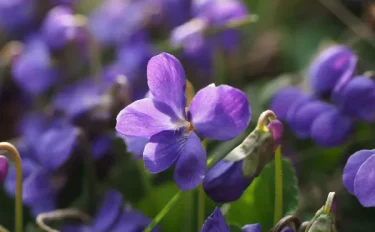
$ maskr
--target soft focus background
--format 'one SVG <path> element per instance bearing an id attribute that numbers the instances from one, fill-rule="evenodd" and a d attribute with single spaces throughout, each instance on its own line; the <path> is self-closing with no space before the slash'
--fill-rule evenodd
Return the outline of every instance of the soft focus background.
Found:
<path id="1" fill-rule="evenodd" d="M 253 114 L 248 133 L 253 129 L 260 113 L 268 108 L 272 96 L 281 88 L 293 84 L 298 84 L 306 88 L 307 71 L 311 62 L 320 51 L 333 44 L 343 44 L 353 49 L 359 59 L 358 69 L 362 72 L 375 70 L 375 2 L 356 0 L 244 0 L 243 12 L 249 11 L 255 22 L 238 26 L 241 36 L 217 43 L 213 37 L 203 42 L 192 33 L 198 25 L 193 22 L 201 4 L 210 1 L 164 0 L 0 0 L 0 140 L 13 142 L 20 150 L 22 156 L 35 161 L 48 175 L 48 186 L 36 184 L 28 186 L 32 200 L 44 198 L 51 187 L 57 189 L 54 198 L 58 208 L 87 205 L 95 209 L 99 198 L 108 187 L 119 189 L 128 204 L 152 218 L 176 192 L 177 188 L 171 177 L 171 169 L 152 177 L 143 167 L 142 162 L 133 158 L 139 153 L 135 147 L 126 149 L 124 141 L 116 135 L 114 128 L 116 115 L 124 106 L 137 99 L 144 97 L 147 92 L 146 79 L 146 65 L 150 57 L 164 51 L 173 54 L 181 60 L 189 79 L 196 91 L 212 82 L 230 84 L 245 91 L 249 98 Z M 375 149 L 375 127 L 373 123 L 356 122 L 354 131 L 344 144 L 331 148 L 323 148 L 308 139 L 300 140 L 286 127 L 283 145 L 283 154 L 290 158 L 296 170 L 299 185 L 297 214 L 303 219 L 309 219 L 323 204 L 329 191 L 336 191 L 338 195 L 336 210 L 338 231 L 375 231 L 374 209 L 362 207 L 356 198 L 348 193 L 342 183 L 342 171 L 348 157 L 359 149 Z M 69 124 L 75 125 L 85 132 L 87 141 L 68 151 L 56 149 L 54 141 L 46 141 L 36 125 L 38 121 L 42 123 L 53 121 L 56 117 Z M 195 216 L 185 212 L 196 212 L 196 192 L 191 192 L 164 218 L 160 226 L 163 231 L 197 231 Z M 10 185 L 6 183 L 0 193 L 0 223 L 9 229 L 13 227 L 14 199 L 6 190 Z M 208 154 L 219 152 L 228 152 L 244 138 L 245 134 L 241 137 L 225 143 L 208 141 Z M 254 204 L 250 211 L 244 204 L 241 210 L 246 213 L 239 221 L 244 222 L 258 219 L 255 215 L 268 213 L 254 210 Z M 33 212 L 25 205 L 25 224 L 29 231 L 38 231 L 33 222 Z M 57 158 L 66 153 L 66 159 L 55 165 L 49 156 L 54 151 Z M 214 203 L 207 198 L 206 217 L 213 211 Z M 213 12 L 219 19 L 230 6 Z M 184 33 L 193 35 L 181 44 L 179 37 L 185 37 Z M 56 6 L 63 6 L 51 14 L 51 9 Z M 190 25 L 180 28 L 176 28 L 189 21 Z M 91 189 L 95 189 L 95 196 L 90 196 Z M 92 152 L 87 152 L 84 147 L 91 147 Z M 72 14 L 84 15 L 73 19 Z M 254 201 L 262 202 L 263 195 Z M 23 146 L 26 139 L 29 146 Z M 43 154 L 44 158 L 34 158 Z"/>

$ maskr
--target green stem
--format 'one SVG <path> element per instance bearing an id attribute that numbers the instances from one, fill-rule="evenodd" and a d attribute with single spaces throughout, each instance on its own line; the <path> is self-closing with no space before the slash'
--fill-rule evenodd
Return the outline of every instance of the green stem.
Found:
<path id="1" fill-rule="evenodd" d="M 17 149 L 11 144 L 7 142 L 0 142 L 0 150 L 5 150 L 11 153 L 12 154 L 15 165 L 16 171 L 16 191 L 15 212 L 15 232 L 22 232 L 23 228 L 23 216 L 22 195 L 23 191 L 22 188 L 23 180 L 22 161 L 19 153 Z"/>
<path id="2" fill-rule="evenodd" d="M 151 232 L 151 231 L 162 219 L 169 211 L 178 201 L 181 198 L 182 194 L 182 190 L 179 190 L 172 198 L 157 215 L 144 231 L 145 232 Z"/>
<path id="3" fill-rule="evenodd" d="M 335 192 L 330 192 L 327 198 L 326 203 L 323 208 L 323 213 L 328 214 L 330 213 L 332 205 L 334 201 L 335 197 Z"/>
<path id="4" fill-rule="evenodd" d="M 204 219 L 205 205 L 205 194 L 202 183 L 198 188 L 198 230 L 196 231 L 200 231 L 201 228 L 204 222 L 205 218 Z"/>
<path id="5" fill-rule="evenodd" d="M 283 189 L 282 168 L 282 163 L 281 148 L 280 146 L 276 149 L 275 156 L 275 198 L 274 219 L 274 224 L 277 224 L 282 217 L 283 211 Z"/>
<path id="6" fill-rule="evenodd" d="M 259 117 L 258 122 L 256 128 L 257 130 L 262 131 L 268 131 L 268 129 L 266 125 L 267 124 L 267 120 L 274 121 L 272 120 L 276 120 L 276 116 L 273 111 L 269 110 L 265 110 Z"/>

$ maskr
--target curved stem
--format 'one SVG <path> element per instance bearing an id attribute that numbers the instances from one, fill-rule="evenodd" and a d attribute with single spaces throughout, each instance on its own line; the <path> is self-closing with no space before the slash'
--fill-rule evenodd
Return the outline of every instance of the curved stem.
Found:
<path id="1" fill-rule="evenodd" d="M 23 191 L 22 188 L 23 180 L 22 161 L 19 153 L 17 149 L 11 144 L 7 142 L 0 142 L 0 150 L 5 150 L 11 153 L 12 154 L 15 165 L 16 171 L 16 184 L 15 215 L 15 232 L 22 232 L 23 228 L 23 216 L 22 195 Z"/>
<path id="2" fill-rule="evenodd" d="M 274 224 L 277 224 L 282 217 L 283 211 L 283 189 L 282 168 L 282 163 L 281 148 L 280 146 L 276 149 L 275 156 L 275 198 L 274 219 Z"/>
<path id="3" fill-rule="evenodd" d="M 270 110 L 265 110 L 259 117 L 258 122 L 256 128 L 258 130 L 266 132 L 268 131 L 268 128 L 266 126 L 268 120 L 271 121 L 276 120 L 276 116 L 274 112 Z"/>
<path id="4" fill-rule="evenodd" d="M 151 232 L 152 230 L 161 220 L 169 211 L 178 201 L 182 195 L 182 190 L 179 190 L 172 198 L 157 215 L 148 226 L 144 231 L 145 232 Z"/>
<path id="5" fill-rule="evenodd" d="M 205 203 L 205 199 L 204 201 L 205 194 L 202 183 L 198 188 L 198 222 L 198 231 L 200 230 L 204 222 L 205 217 L 204 219 Z"/>
<path id="6" fill-rule="evenodd" d="M 86 223 L 89 223 L 91 219 L 90 218 L 89 216 L 82 212 L 78 210 L 74 209 L 59 209 L 61 210 L 57 210 L 49 212 L 39 214 L 36 219 L 36 222 L 39 227 L 45 231 L 50 232 L 59 232 L 59 231 L 52 228 L 45 223 L 46 220 L 60 220 L 66 218 L 77 218 L 81 220 Z"/>

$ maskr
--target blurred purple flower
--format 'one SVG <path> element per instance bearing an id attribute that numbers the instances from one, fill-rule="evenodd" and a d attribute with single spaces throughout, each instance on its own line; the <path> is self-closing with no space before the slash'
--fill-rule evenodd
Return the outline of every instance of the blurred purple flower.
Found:
<path id="1" fill-rule="evenodd" d="M 122 138 L 126 145 L 127 151 L 128 152 L 134 155 L 136 159 L 138 159 L 142 158 L 142 157 L 144 150 L 145 147 L 149 141 L 149 139 L 140 137 L 124 136 L 120 134 L 119 133 L 119 137 Z"/>
<path id="2" fill-rule="evenodd" d="M 230 232 L 229 228 L 225 220 L 219 207 L 216 207 L 214 211 L 206 220 L 203 225 L 200 232 Z M 260 224 L 251 224 L 243 227 L 242 230 L 244 232 L 261 232 L 261 228 Z"/>
<path id="3" fill-rule="evenodd" d="M 85 25 L 79 25 L 75 17 L 72 12 L 71 8 L 63 6 L 58 6 L 51 9 L 44 20 L 42 27 L 42 34 L 44 39 L 49 46 L 53 49 L 59 49 L 63 47 L 72 42 L 81 43 L 85 41 L 87 36 L 84 28 L 82 27 Z"/>
<path id="4" fill-rule="evenodd" d="M 9 165 L 9 163 L 7 157 L 0 155 L 0 183 L 4 183 L 3 182 L 5 179 L 8 173 Z"/>
<path id="5" fill-rule="evenodd" d="M 311 126 L 311 138 L 319 145 L 325 147 L 333 147 L 338 146 L 344 143 L 349 137 L 352 131 L 354 126 L 352 121 L 341 113 L 335 108 L 320 114 L 314 121 Z"/>
<path id="6" fill-rule="evenodd" d="M 63 232 L 75 232 L 98 231 L 125 232 L 134 232 L 143 231 L 147 227 L 150 222 L 149 219 L 139 212 L 127 209 L 124 209 L 122 195 L 118 191 L 114 190 L 109 190 L 105 195 L 103 200 L 100 206 L 98 211 L 90 225 L 76 225 L 72 224 L 63 226 L 61 230 Z M 157 227 L 156 229 L 151 230 L 154 232 L 158 231 Z"/>
<path id="7" fill-rule="evenodd" d="M 56 5 L 72 5 L 80 0 L 52 0 L 52 2 Z"/>
<path id="8" fill-rule="evenodd" d="M 182 24 L 187 21 L 190 17 L 190 10 L 189 12 L 191 1 L 189 0 L 159 0 L 159 4 L 161 4 L 161 12 L 163 20 L 163 23 L 168 24 L 169 28 L 173 28 L 178 26 Z M 157 2 L 154 0 L 148 0 L 148 2 Z"/>
<path id="9" fill-rule="evenodd" d="M 153 98 L 146 98 L 135 102 L 123 109 L 117 116 L 116 130 L 123 135 L 128 136 L 141 137 L 150 139 L 145 148 L 143 155 L 145 166 L 151 173 L 158 173 L 168 168 L 175 163 L 174 180 L 181 189 L 188 190 L 197 186 L 204 178 L 206 167 L 206 153 L 200 142 L 199 136 L 220 140 L 229 140 L 237 136 L 247 127 L 251 115 L 249 103 L 244 93 L 239 90 L 226 85 L 216 86 L 210 85 L 198 92 L 192 101 L 188 113 L 186 113 L 186 98 L 185 94 L 186 80 L 185 73 L 179 61 L 171 55 L 164 53 L 152 58 L 149 62 L 147 70 L 148 78 L 148 85 Z"/>
<path id="10" fill-rule="evenodd" d="M 36 18 L 35 16 L 36 0 L 0 0 L 0 25 L 4 26 L 8 31 L 17 33 L 31 26 L 35 23 Z"/>
<path id="11" fill-rule="evenodd" d="M 282 120 L 286 120 L 287 114 L 289 110 L 292 106 L 300 97 L 304 96 L 304 94 L 300 88 L 296 87 L 286 87 L 281 89 L 273 96 L 273 97 L 270 104 L 269 109 L 273 111 L 276 115 L 278 119 Z"/>
<path id="12" fill-rule="evenodd" d="M 341 78 L 345 76 L 348 72 L 353 74 L 355 70 L 357 62 L 357 58 L 353 51 L 349 48 L 341 45 L 336 45 L 328 48 L 321 52 L 311 65 L 308 73 L 309 79 L 310 84 L 312 88 L 317 95 L 321 95 L 329 93 L 334 89 L 335 85 L 339 82 Z"/>
<path id="13" fill-rule="evenodd" d="M 221 160 L 208 171 L 203 181 L 203 187 L 207 195 L 214 201 L 218 203 L 226 203 L 235 201 L 240 198 L 242 194 L 252 182 L 255 176 L 249 177 L 244 176 L 243 169 L 243 161 L 233 162 L 229 162 Z"/>
<path id="14" fill-rule="evenodd" d="M 55 110 L 59 110 L 64 112 L 69 118 L 75 119 L 92 110 L 96 107 L 99 106 L 102 100 L 102 96 L 103 90 L 101 85 L 97 83 L 91 79 L 87 78 L 77 82 L 70 86 L 66 87 L 56 94 L 53 100 L 53 106 Z"/>
<path id="15" fill-rule="evenodd" d="M 375 150 L 360 150 L 349 157 L 344 169 L 343 176 L 343 182 L 346 188 L 351 194 L 355 195 L 361 204 L 365 207 L 375 207 L 375 180 L 374 182 L 375 171 L 374 167 L 375 163 Z"/>
<path id="16" fill-rule="evenodd" d="M 14 81 L 26 92 L 35 96 L 42 93 L 47 90 L 56 83 L 59 79 L 59 74 L 57 70 L 52 67 L 50 54 L 48 49 L 46 45 L 42 39 L 38 36 L 33 36 L 28 39 L 24 45 L 22 53 L 14 59 L 12 66 L 12 73 Z"/>
<path id="17" fill-rule="evenodd" d="M 100 137 L 95 138 L 92 142 L 92 154 L 94 159 L 99 159 L 110 152 L 112 143 L 113 141 L 113 136 L 112 136 L 109 134 L 102 134 L 98 136 Z"/>
<path id="18" fill-rule="evenodd" d="M 336 93 L 335 98 L 335 103 L 341 111 L 344 114 L 350 117 L 361 120 L 365 120 L 370 122 L 375 120 L 375 82 L 369 78 L 364 76 L 358 76 L 349 80 L 347 84 L 340 91 Z"/>
<path id="19" fill-rule="evenodd" d="M 33 215 L 35 216 L 39 213 L 53 210 L 56 206 L 56 198 L 58 193 L 63 187 L 65 182 L 65 178 L 56 178 L 55 173 L 69 158 L 77 144 L 78 130 L 69 124 L 59 119 L 49 124 L 45 121 L 42 125 L 41 118 L 37 118 L 35 114 L 25 119 L 21 129 L 23 132 L 22 142 L 18 145 L 19 150 L 23 157 L 23 203 L 30 207 Z M 8 193 L 14 196 L 16 183 L 16 169 L 12 166 L 7 177 L 5 186 Z"/>

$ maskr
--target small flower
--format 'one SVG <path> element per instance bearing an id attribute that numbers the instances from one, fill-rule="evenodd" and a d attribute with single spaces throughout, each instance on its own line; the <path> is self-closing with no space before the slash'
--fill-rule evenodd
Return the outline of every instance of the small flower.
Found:
<path id="1" fill-rule="evenodd" d="M 230 232 L 229 228 L 225 220 L 219 207 L 216 207 L 214 211 L 206 220 L 202 227 L 200 232 Z M 261 225 L 259 224 L 251 224 L 243 227 L 242 230 L 244 232 L 261 232 Z"/>
<path id="2" fill-rule="evenodd" d="M 365 120 L 370 122 L 375 120 L 375 82 L 369 78 L 364 76 L 358 76 L 349 80 L 346 84 L 335 96 L 335 103 L 341 111 L 344 114 L 350 117 L 361 120 Z"/>
<path id="3" fill-rule="evenodd" d="M 234 162 L 230 162 L 223 160 L 221 160 L 208 171 L 203 181 L 203 186 L 206 193 L 211 199 L 218 203 L 225 203 L 232 202 L 237 200 L 241 197 L 243 193 L 251 183 L 256 176 L 246 177 L 243 172 L 243 161 Z"/>
<path id="4" fill-rule="evenodd" d="M 134 232 L 143 231 L 147 227 L 150 222 L 150 220 L 139 212 L 124 208 L 122 195 L 118 191 L 114 190 L 108 190 L 104 197 L 104 198 L 100 205 L 99 209 L 94 218 L 92 224 L 88 225 L 82 225 L 72 224 L 63 226 L 61 230 L 63 232 L 70 232 L 74 231 L 78 232 L 91 231 L 100 231 L 123 232 Z M 154 232 L 158 230 L 157 228 L 152 230 Z"/>
<path id="5" fill-rule="evenodd" d="M 66 180 L 63 175 L 59 176 L 55 175 L 57 170 L 68 160 L 74 149 L 77 143 L 77 139 L 78 133 L 77 129 L 63 121 L 58 120 L 49 125 L 45 119 L 34 114 L 29 116 L 23 121 L 22 126 L 23 136 L 21 142 L 18 146 L 20 153 L 23 157 L 23 202 L 30 207 L 33 215 L 35 216 L 40 213 L 53 210 L 56 206 L 57 195 L 64 185 Z M 16 171 L 13 165 L 10 170 L 5 184 L 7 192 L 11 195 L 15 195 L 16 179 Z"/>
<path id="6" fill-rule="evenodd" d="M 57 83 L 59 79 L 59 75 L 57 70 L 52 67 L 50 53 L 47 46 L 41 38 L 37 35 L 36 35 L 29 38 L 24 45 L 24 49 L 20 55 L 13 60 L 12 69 L 13 80 L 26 92 L 30 94 L 35 96 L 44 92 Z"/>
<path id="7" fill-rule="evenodd" d="M 337 45 L 328 48 L 319 54 L 317 58 L 313 62 L 311 65 L 308 73 L 310 84 L 314 91 L 318 95 L 323 95 L 331 92 L 335 86 L 346 73 L 349 72 L 353 73 L 355 70 L 357 62 L 357 58 L 353 51 L 346 47 L 341 45 Z"/>
<path id="8" fill-rule="evenodd" d="M 77 20 L 73 14 L 71 8 L 64 6 L 57 6 L 49 11 L 46 17 L 42 26 L 42 34 L 44 39 L 49 46 L 53 49 L 59 49 L 63 47 L 72 42 L 76 42 L 80 43 L 86 40 L 86 34 L 82 26 L 77 23 Z"/>
<path id="9" fill-rule="evenodd" d="M 346 188 L 351 194 L 355 195 L 361 204 L 365 207 L 374 207 L 375 205 L 374 191 L 375 187 L 374 182 L 375 171 L 374 167 L 375 163 L 375 150 L 360 150 L 350 156 L 344 168 L 343 177 L 343 182 Z"/>
<path id="10" fill-rule="evenodd" d="M 2 183 L 6 177 L 8 173 L 8 169 L 9 165 L 8 159 L 4 156 L 0 155 L 0 183 Z"/>
<path id="11" fill-rule="evenodd" d="M 282 123 L 278 120 L 274 120 L 268 124 L 267 127 L 270 131 L 272 134 L 274 141 L 274 149 L 276 149 L 281 143 L 284 131 L 284 128 Z"/>
<path id="12" fill-rule="evenodd" d="M 163 53 L 149 60 L 147 72 L 148 76 L 148 85 L 153 98 L 146 98 L 135 102 L 123 109 L 117 116 L 116 130 L 123 135 L 138 137 L 149 138 L 149 142 L 146 146 L 143 155 L 145 166 L 151 173 L 158 173 L 168 168 L 175 163 L 174 180 L 181 189 L 186 190 L 196 187 L 204 178 L 206 167 L 206 153 L 200 142 L 199 136 L 220 140 L 229 140 L 239 135 L 247 126 L 250 120 L 250 106 L 245 94 L 239 90 L 226 85 L 216 86 L 210 85 L 198 92 L 190 104 L 190 108 L 186 114 L 186 99 L 185 92 L 186 80 L 184 71 L 179 61 L 171 55 Z"/>
<path id="13" fill-rule="evenodd" d="M 304 94 L 300 88 L 296 87 L 287 87 L 280 89 L 273 97 L 271 101 L 269 109 L 273 111 L 277 116 L 279 120 L 285 120 L 287 116 L 287 114 L 289 110 L 292 106 L 300 97 L 304 96 Z"/>

